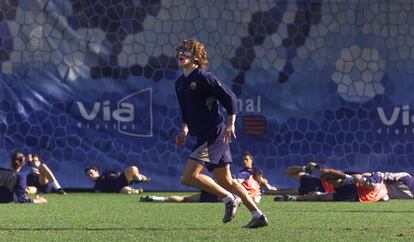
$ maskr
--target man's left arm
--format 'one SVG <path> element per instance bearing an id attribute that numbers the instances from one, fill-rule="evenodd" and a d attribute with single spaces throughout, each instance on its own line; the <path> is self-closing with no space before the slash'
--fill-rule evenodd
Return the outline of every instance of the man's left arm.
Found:
<path id="1" fill-rule="evenodd" d="M 14 198 L 16 202 L 21 203 L 33 203 L 33 199 L 27 198 L 26 195 L 26 190 L 25 181 L 23 177 L 19 174 L 16 174 L 16 184 L 14 188 Z"/>
<path id="2" fill-rule="evenodd" d="M 236 138 L 235 129 L 236 114 L 238 110 L 237 101 L 235 94 L 225 84 L 220 82 L 214 75 L 209 75 L 207 78 L 207 82 L 209 86 L 210 86 L 214 96 L 216 97 L 221 104 L 226 110 L 227 114 L 227 124 L 225 134 L 223 140 L 224 143 L 227 143 Z"/>

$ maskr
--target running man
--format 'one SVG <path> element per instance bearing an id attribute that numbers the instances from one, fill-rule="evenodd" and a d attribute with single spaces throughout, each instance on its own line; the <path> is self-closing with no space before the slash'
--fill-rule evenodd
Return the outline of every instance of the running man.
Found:
<path id="1" fill-rule="evenodd" d="M 238 206 L 238 201 L 233 194 L 239 196 L 252 215 L 252 220 L 244 227 L 253 228 L 267 226 L 268 222 L 266 218 L 240 183 L 233 180 L 230 170 L 230 165 L 232 161 L 229 144 L 235 137 L 235 123 L 237 108 L 236 97 L 228 87 L 222 83 L 211 73 L 206 70 L 208 63 L 204 45 L 196 40 L 183 40 L 176 49 L 176 56 L 179 66 L 183 71 L 183 75 L 178 78 L 175 84 L 175 88 L 182 114 L 182 128 L 176 139 L 177 145 L 183 145 L 188 134 L 196 136 L 197 142 L 185 165 L 181 179 L 182 183 L 211 193 L 222 199 L 225 204 L 225 213 L 223 223 L 231 222 L 235 214 Z M 226 125 L 218 109 L 218 100 L 228 113 Z M 204 167 L 212 173 L 215 180 L 203 174 Z"/>
<path id="2" fill-rule="evenodd" d="M 23 177 L 20 173 L 21 168 L 25 165 L 25 156 L 19 152 L 12 155 L 11 160 L 11 169 L 0 168 L 0 203 L 8 203 L 12 202 L 23 203 L 47 203 L 46 199 L 42 197 L 34 198 L 36 199 L 27 198 L 26 193 L 26 185 Z"/>

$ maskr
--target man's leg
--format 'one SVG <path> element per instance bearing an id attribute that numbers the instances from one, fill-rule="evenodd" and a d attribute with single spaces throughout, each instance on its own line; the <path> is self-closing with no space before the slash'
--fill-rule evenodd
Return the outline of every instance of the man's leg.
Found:
<path id="1" fill-rule="evenodd" d="M 150 179 L 142 174 L 140 174 L 139 169 L 135 166 L 130 166 L 124 170 L 124 174 L 128 182 L 130 183 L 134 181 L 143 182 L 149 181 Z"/>
<path id="2" fill-rule="evenodd" d="M 244 187 L 238 182 L 233 180 L 230 170 L 229 165 L 226 165 L 228 166 L 215 168 L 212 172 L 218 184 L 223 187 L 223 188 L 240 197 L 243 203 L 251 212 L 259 210 L 253 200 L 248 194 Z"/>
<path id="3" fill-rule="evenodd" d="M 304 170 L 302 166 L 291 166 L 287 168 L 285 172 L 285 175 L 297 181 L 299 181 L 301 176 L 307 174 Z"/>
<path id="4" fill-rule="evenodd" d="M 143 189 L 135 189 L 129 186 L 127 186 L 123 187 L 119 192 L 121 193 L 132 194 L 138 194 L 143 192 Z"/>
<path id="5" fill-rule="evenodd" d="M 327 168 L 323 168 L 321 169 L 320 170 L 320 177 L 326 179 L 330 179 L 334 180 L 346 178 L 345 177 L 346 174 L 343 172 L 338 170 Z"/>
<path id="6" fill-rule="evenodd" d="M 39 169 L 39 183 L 42 185 L 46 185 L 50 182 L 53 188 L 60 194 L 66 194 L 60 185 L 53 173 L 46 164 L 41 164 L 38 169 Z"/>
<path id="7" fill-rule="evenodd" d="M 286 195 L 279 195 L 274 197 L 274 201 L 319 201 L 334 201 L 334 193 L 324 193 L 320 194 L 310 193 L 308 194 L 293 196 L 285 194 Z"/>
<path id="8" fill-rule="evenodd" d="M 335 186 L 335 188 L 338 188 L 342 186 L 340 185 L 344 185 L 349 184 L 353 182 L 353 180 L 352 176 L 348 175 L 341 171 L 333 169 L 323 168 L 325 169 L 320 169 L 320 179 L 323 181 L 325 181 Z"/>
<path id="9" fill-rule="evenodd" d="M 186 164 L 184 168 L 183 174 L 180 180 L 183 184 L 199 188 L 200 189 L 211 193 L 215 195 L 220 198 L 224 198 L 230 194 L 229 192 L 219 185 L 210 177 L 201 173 L 204 168 L 201 164 L 195 161 L 191 160 L 187 160 Z"/>
<path id="10" fill-rule="evenodd" d="M 187 203 L 194 202 L 199 202 L 200 200 L 200 194 L 194 194 L 196 195 L 180 196 L 175 195 L 166 197 L 154 196 L 145 196 L 140 198 L 140 201 L 143 202 L 168 202 L 179 203 L 183 202 Z"/>
<path id="11" fill-rule="evenodd" d="M 118 192 L 123 193 L 130 194 L 133 189 L 131 187 L 127 186 L 124 187 Z"/>
<path id="12" fill-rule="evenodd" d="M 384 181 L 390 181 L 394 182 L 399 181 L 404 177 L 411 176 L 409 173 L 405 172 L 384 172 L 386 173 L 381 173 Z"/>
<path id="13" fill-rule="evenodd" d="M 335 193 L 327 193 L 317 194 L 311 193 L 309 194 L 308 194 L 297 196 L 297 201 L 333 201 L 333 194 Z"/>
<path id="14" fill-rule="evenodd" d="M 180 180 L 184 184 L 196 187 L 202 190 L 210 193 L 215 195 L 225 203 L 225 213 L 223 219 L 224 223 L 230 222 L 233 218 L 235 214 L 238 207 L 238 200 L 228 191 L 218 184 L 210 177 L 201 173 L 205 167 L 197 162 L 192 160 L 188 160 L 184 168 L 183 174 Z"/>
<path id="15" fill-rule="evenodd" d="M 269 195 L 297 195 L 299 194 L 298 189 L 299 188 L 281 188 L 283 189 L 273 190 L 268 190 L 264 192 L 264 194 Z"/>
<path id="16" fill-rule="evenodd" d="M 355 184 L 349 184 L 339 187 L 335 192 L 329 193 L 315 194 L 317 193 L 311 193 L 303 195 L 295 196 L 284 195 L 282 196 L 275 196 L 274 199 L 276 201 L 344 201 L 353 202 L 358 201 L 357 189 L 356 188 Z"/>
<path id="17" fill-rule="evenodd" d="M 236 181 L 232 178 L 229 165 L 223 167 L 218 167 L 212 170 L 214 176 L 217 183 L 227 190 L 240 197 L 244 205 L 248 208 L 252 215 L 252 220 L 244 227 L 249 228 L 255 228 L 260 227 L 267 226 L 268 222 L 266 217 L 263 214 L 258 208 L 256 204 L 253 200 L 248 194 L 244 187 L 240 183 Z"/>
<path id="18" fill-rule="evenodd" d="M 28 195 L 32 195 L 37 194 L 37 188 L 33 186 L 27 186 L 26 188 L 26 192 Z"/>

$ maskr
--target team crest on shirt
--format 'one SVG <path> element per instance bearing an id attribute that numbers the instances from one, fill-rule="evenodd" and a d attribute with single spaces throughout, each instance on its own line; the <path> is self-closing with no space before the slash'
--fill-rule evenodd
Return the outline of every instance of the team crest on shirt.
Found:
<path id="1" fill-rule="evenodd" d="M 195 90 L 197 87 L 197 82 L 194 81 L 190 83 L 190 88 L 191 90 Z"/>

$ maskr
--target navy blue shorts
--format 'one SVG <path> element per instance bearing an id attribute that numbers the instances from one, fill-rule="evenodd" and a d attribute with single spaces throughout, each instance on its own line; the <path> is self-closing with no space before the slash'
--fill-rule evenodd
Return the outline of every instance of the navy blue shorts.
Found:
<path id="1" fill-rule="evenodd" d="M 358 195 L 357 193 L 357 189 L 355 184 L 347 184 L 349 185 L 340 186 L 342 187 L 336 189 L 333 195 L 333 200 L 336 201 L 345 201 L 352 202 L 359 201 Z"/>
<path id="2" fill-rule="evenodd" d="M 112 193 L 113 192 L 120 192 L 122 188 L 124 188 L 126 186 L 130 185 L 130 184 L 127 179 L 124 173 L 123 173 L 111 182 L 113 182 L 112 188 L 113 187 Z"/>
<path id="3" fill-rule="evenodd" d="M 298 191 L 300 195 L 307 194 L 313 192 L 325 192 L 325 191 L 322 184 L 320 179 L 309 175 L 304 175 L 300 177 L 300 182 L 299 180 L 300 185 L 298 189 Z"/>
<path id="4" fill-rule="evenodd" d="M 216 128 L 201 135 L 197 137 L 197 142 L 193 149 L 191 155 L 190 153 L 189 159 L 196 161 L 200 163 L 210 171 L 216 168 L 220 167 L 224 167 L 230 164 L 232 160 L 229 144 L 223 143 L 223 139 L 225 131 L 225 125 L 222 123 L 217 126 Z"/>
<path id="5" fill-rule="evenodd" d="M 52 189 L 51 184 L 49 183 L 45 185 L 40 184 L 39 179 L 39 175 L 32 173 L 31 173 L 27 175 L 26 180 L 26 185 L 28 186 L 32 186 L 37 188 L 37 193 L 39 194 L 43 194 L 50 193 Z"/>
<path id="6" fill-rule="evenodd" d="M 208 192 L 202 190 L 200 194 L 200 198 L 199 202 L 221 202 L 221 199 L 219 198 L 215 195 Z"/>

